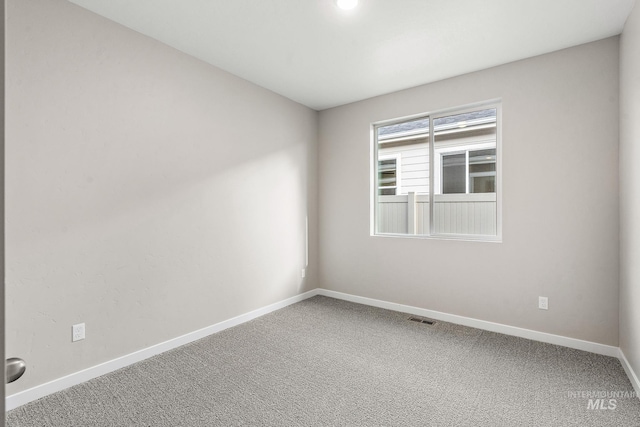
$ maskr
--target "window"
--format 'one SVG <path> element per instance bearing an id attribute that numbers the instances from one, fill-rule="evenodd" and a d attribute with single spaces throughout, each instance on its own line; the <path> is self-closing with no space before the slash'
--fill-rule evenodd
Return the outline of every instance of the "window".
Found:
<path id="1" fill-rule="evenodd" d="M 468 168 L 467 156 L 464 152 L 460 154 L 450 154 L 442 155 L 442 193 L 446 194 L 463 193 L 468 193 L 467 187 L 466 172 Z"/>
<path id="2" fill-rule="evenodd" d="M 500 240 L 500 205 L 499 190 L 500 184 L 499 105 L 493 105 L 464 109 L 453 112 L 428 114 L 418 118 L 394 120 L 374 125 L 373 157 L 372 174 L 374 183 L 372 235 L 406 235 L 483 240 Z"/>
<path id="3" fill-rule="evenodd" d="M 496 148 L 483 150 L 467 150 L 461 153 L 449 154 L 442 154 L 441 159 L 442 183 L 441 194 L 470 193 L 495 193 L 496 163 Z"/>
<path id="4" fill-rule="evenodd" d="M 399 156 L 395 155 L 390 156 L 380 156 L 378 159 L 378 195 L 395 195 L 400 193 L 399 176 Z"/>

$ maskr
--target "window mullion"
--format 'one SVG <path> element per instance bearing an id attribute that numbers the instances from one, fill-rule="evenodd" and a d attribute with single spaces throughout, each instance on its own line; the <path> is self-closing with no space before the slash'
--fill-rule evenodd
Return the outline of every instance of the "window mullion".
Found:
<path id="1" fill-rule="evenodd" d="M 429 116 L 429 163 L 428 167 L 429 181 L 429 234 L 430 236 L 435 234 L 434 219 L 434 211 L 435 213 L 434 204 L 434 184 L 435 180 L 434 176 L 435 166 L 435 138 L 434 133 L 433 117 Z"/>
<path id="2" fill-rule="evenodd" d="M 372 193 L 371 197 L 372 209 L 372 216 L 370 219 L 371 225 L 370 229 L 372 234 L 377 234 L 379 231 L 378 223 L 380 215 L 379 208 L 379 165 L 378 126 L 373 126 L 373 145 L 371 151 L 371 160 L 374 166 L 372 176 Z"/>
<path id="3" fill-rule="evenodd" d="M 469 150 L 466 150 L 465 155 L 465 183 L 466 181 L 465 188 L 465 194 L 469 194 L 470 192 L 470 187 L 469 162 Z"/>

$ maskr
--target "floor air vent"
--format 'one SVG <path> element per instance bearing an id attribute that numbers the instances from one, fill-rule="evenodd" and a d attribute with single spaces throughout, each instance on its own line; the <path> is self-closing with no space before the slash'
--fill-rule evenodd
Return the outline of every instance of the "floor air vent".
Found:
<path id="1" fill-rule="evenodd" d="M 436 322 L 433 320 L 424 318 L 416 317 L 410 317 L 409 320 L 412 321 L 419 323 L 423 323 L 428 325 L 432 325 Z"/>

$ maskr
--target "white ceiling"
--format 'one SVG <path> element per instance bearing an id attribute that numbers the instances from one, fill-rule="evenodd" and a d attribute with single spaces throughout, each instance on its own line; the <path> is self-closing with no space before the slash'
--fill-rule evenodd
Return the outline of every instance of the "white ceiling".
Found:
<path id="1" fill-rule="evenodd" d="M 635 0 L 361 0 L 357 9 L 347 12 L 338 9 L 332 0 L 69 0 L 74 3 L 241 77 L 314 109 L 319 110 L 451 77 L 619 34 Z"/>

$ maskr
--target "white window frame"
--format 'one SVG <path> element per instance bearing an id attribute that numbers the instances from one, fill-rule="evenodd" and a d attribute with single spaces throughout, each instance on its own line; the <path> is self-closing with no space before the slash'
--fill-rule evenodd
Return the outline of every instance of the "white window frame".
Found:
<path id="1" fill-rule="evenodd" d="M 370 236 L 375 237 L 395 237 L 419 239 L 455 240 L 489 242 L 502 242 L 502 185 L 503 178 L 502 163 L 503 152 L 502 147 L 502 108 L 500 98 L 489 101 L 427 113 L 411 115 L 399 118 L 372 123 L 370 130 L 371 134 L 371 143 L 370 208 Z M 378 167 L 378 151 L 377 128 L 421 119 L 429 117 L 429 207 L 430 211 L 429 220 L 429 234 L 406 234 L 378 233 L 376 229 L 378 202 L 378 189 L 377 185 Z M 483 109 L 496 109 L 496 140 L 495 144 L 496 154 L 496 193 L 478 193 L 470 194 L 467 189 L 467 194 L 455 194 L 449 195 L 441 193 L 441 178 L 436 188 L 436 165 L 442 163 L 436 163 L 434 121 L 442 117 L 473 112 Z M 496 235 L 443 234 L 434 232 L 434 200 L 448 198 L 456 199 L 460 196 L 470 198 L 478 198 L 495 197 L 496 205 Z M 441 154 L 455 151 L 462 152 L 467 148 L 462 145 L 443 148 L 439 150 L 438 162 L 441 162 Z M 494 148 L 493 144 L 474 144 L 473 149 Z M 437 188 L 438 194 L 433 190 Z M 381 160 L 386 156 L 380 156 Z M 469 185 L 467 176 L 467 188 Z"/>

